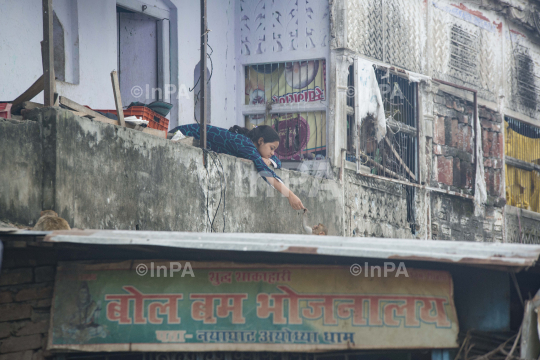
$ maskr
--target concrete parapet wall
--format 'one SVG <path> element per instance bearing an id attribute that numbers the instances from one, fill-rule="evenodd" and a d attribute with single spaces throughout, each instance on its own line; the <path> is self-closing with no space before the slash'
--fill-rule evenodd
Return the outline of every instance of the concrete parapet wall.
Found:
<path id="1" fill-rule="evenodd" d="M 540 214 L 538 213 L 512 206 L 506 205 L 505 208 L 505 220 L 506 242 L 513 243 L 536 244 L 540 244 Z"/>
<path id="2" fill-rule="evenodd" d="M 485 217 L 474 216 L 474 206 L 472 200 L 457 197 L 453 197 L 438 193 L 431 193 L 432 230 L 432 240 L 455 240 L 485 242 L 503 242 L 503 209 L 495 206 L 486 206 L 485 211 Z"/>
<path id="3" fill-rule="evenodd" d="M 285 198 L 262 180 L 251 161 L 221 154 L 209 154 L 205 168 L 201 149 L 152 136 L 144 133 L 75 116 L 71 112 L 57 108 L 35 110 L 26 121 L 0 120 L 0 218 L 30 226 L 35 224 L 42 209 L 54 209 L 75 228 L 199 231 L 252 232 L 277 233 L 302 233 L 301 212 L 293 211 Z M 419 190 L 412 194 L 415 204 L 408 202 L 404 186 L 346 171 L 343 181 L 323 179 L 295 171 L 277 170 L 278 174 L 301 199 L 308 210 L 309 225 L 324 223 L 331 235 L 407 238 L 422 237 L 428 232 L 432 240 L 504 241 L 503 232 L 510 239 L 509 230 L 517 217 L 508 220 L 504 231 L 502 207 L 487 204 L 485 217 L 474 217 L 472 200 L 436 193 L 426 196 Z M 411 221 L 415 222 L 415 232 L 411 231 Z M 423 212 L 429 213 L 428 219 L 422 218 Z M 407 210 L 410 205 L 412 213 L 408 215 Z"/>
<path id="4" fill-rule="evenodd" d="M 31 117 L 34 121 L 12 122 L 3 121 L 0 125 L 4 127 L 1 132 L 9 141 L 1 143 L 0 156 L 9 167 L 8 173 L 23 173 L 24 181 L 17 181 L 3 171 L 0 186 L 0 216 L 10 220 L 32 225 L 37 221 L 41 209 L 54 209 L 75 228 L 208 231 L 212 220 L 214 231 L 222 231 L 233 232 L 302 233 L 300 212 L 291 209 L 287 200 L 263 181 L 256 171 L 253 162 L 222 154 L 208 157 L 208 165 L 205 169 L 202 149 L 173 142 L 136 131 L 78 117 L 68 111 L 57 108 L 35 110 Z M 332 235 L 342 235 L 343 189 L 337 181 L 320 179 L 300 173 L 282 170 L 277 173 L 302 200 L 309 211 L 309 225 L 323 223 Z"/>
<path id="5" fill-rule="evenodd" d="M 43 162 L 41 137 L 39 123 L 32 121 L 24 121 L 8 120 L 0 118 L 0 219 L 8 219 L 22 224 L 33 225 L 39 216 L 42 204 Z"/>

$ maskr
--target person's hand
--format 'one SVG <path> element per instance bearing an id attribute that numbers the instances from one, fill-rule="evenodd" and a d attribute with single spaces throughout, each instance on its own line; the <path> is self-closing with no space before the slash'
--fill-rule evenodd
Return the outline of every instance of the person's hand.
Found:
<path id="1" fill-rule="evenodd" d="M 300 210 L 305 209 L 307 210 L 304 206 L 301 201 L 296 195 L 291 192 L 288 198 L 290 206 L 295 210 Z"/>
<path id="2" fill-rule="evenodd" d="M 271 161 L 269 160 L 271 159 L 263 158 L 262 159 L 268 167 L 272 167 L 273 165 Z"/>

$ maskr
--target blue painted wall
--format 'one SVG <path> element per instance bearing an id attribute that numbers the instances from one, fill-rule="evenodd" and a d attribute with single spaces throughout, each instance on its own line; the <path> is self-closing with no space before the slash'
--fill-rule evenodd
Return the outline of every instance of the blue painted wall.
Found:
<path id="1" fill-rule="evenodd" d="M 495 271 L 471 267 L 452 267 L 451 271 L 454 283 L 454 296 L 458 317 L 460 331 L 465 331 L 472 329 L 487 331 L 500 331 L 509 330 L 510 326 L 510 278 L 508 273 L 501 271 Z"/>

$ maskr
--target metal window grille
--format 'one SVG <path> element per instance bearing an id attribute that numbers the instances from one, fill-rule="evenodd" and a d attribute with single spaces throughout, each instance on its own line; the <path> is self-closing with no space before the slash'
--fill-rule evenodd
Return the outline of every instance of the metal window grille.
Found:
<path id="1" fill-rule="evenodd" d="M 376 124 L 374 118 L 368 117 L 362 120 L 359 132 L 359 144 L 354 144 L 352 133 L 353 133 L 354 119 L 349 113 L 354 114 L 354 100 L 347 100 L 348 111 L 347 122 L 348 151 L 354 150 L 354 146 L 358 146 L 359 162 L 370 169 L 371 174 L 415 183 L 419 182 L 418 175 L 418 130 L 417 126 L 418 110 L 418 91 L 416 83 L 411 83 L 406 79 L 391 73 L 387 70 L 376 69 L 375 73 L 381 92 L 387 125 L 387 131 L 385 137 L 380 141 L 376 141 Z M 416 233 L 415 214 L 415 187 L 403 185 L 407 204 L 407 218 L 412 234 Z M 354 86 L 353 67 L 349 71 L 348 86 Z"/>
<path id="2" fill-rule="evenodd" d="M 273 126 L 280 135 L 280 144 L 275 154 L 283 161 L 297 162 L 307 160 L 317 160 L 326 158 L 326 63 L 324 59 L 311 60 L 248 65 L 244 66 L 245 78 L 245 98 L 243 111 L 246 128 L 252 128 L 263 124 Z M 291 104 L 294 104 L 295 112 L 291 112 Z"/>
<path id="3" fill-rule="evenodd" d="M 325 59 L 314 59 L 314 60 L 271 63 L 249 65 L 245 65 L 246 95 L 245 105 L 251 104 L 253 105 L 271 103 L 285 103 L 308 102 L 320 100 L 325 100 L 326 80 L 325 76 L 326 64 Z"/>
<path id="4" fill-rule="evenodd" d="M 477 68 L 479 53 L 479 38 L 477 33 L 468 31 L 458 24 L 453 24 L 451 29 L 450 48 L 451 51 L 449 64 L 451 76 L 468 83 L 476 84 L 478 80 L 478 68 Z"/>
<path id="5" fill-rule="evenodd" d="M 263 121 L 259 122 L 259 125 L 265 124 L 273 127 L 280 136 L 280 143 L 276 151 L 276 156 L 281 160 L 293 161 L 320 160 L 326 158 L 326 120 L 324 111 L 313 111 L 311 112 L 285 113 L 271 114 Z M 245 120 L 246 128 L 251 129 L 254 125 L 252 116 L 246 116 Z"/>
<path id="6" fill-rule="evenodd" d="M 540 128 L 517 120 L 507 116 L 505 119 L 505 158 L 506 194 L 507 204 L 536 212 L 540 212 Z"/>
<path id="7" fill-rule="evenodd" d="M 309 160 L 320 160 L 326 158 L 326 61 L 322 59 L 248 65 L 244 66 L 245 80 L 245 98 L 243 112 L 245 119 L 245 126 L 249 129 L 261 125 L 269 125 L 275 128 L 280 136 L 280 143 L 275 155 L 284 162 L 282 166 L 294 169 L 298 166 L 298 162 Z M 291 104 L 294 104 L 295 112 L 291 112 Z"/>
<path id="8" fill-rule="evenodd" d="M 514 68 L 514 90 L 513 88 L 514 95 L 519 103 L 524 109 L 530 112 L 527 114 L 534 117 L 538 108 L 539 96 L 540 92 L 537 85 L 538 77 L 536 74 L 535 64 L 529 52 L 529 49 L 521 45 L 516 45 L 513 51 L 515 65 Z"/>
<path id="9" fill-rule="evenodd" d="M 376 142 L 376 128 L 375 119 L 370 117 L 363 119 L 360 130 L 360 151 L 362 164 L 370 168 L 372 174 L 406 181 L 417 182 L 417 154 L 418 142 L 417 119 L 417 83 L 410 83 L 405 79 L 377 68 L 376 75 L 384 105 L 385 116 L 387 120 L 387 133 L 383 140 Z"/>

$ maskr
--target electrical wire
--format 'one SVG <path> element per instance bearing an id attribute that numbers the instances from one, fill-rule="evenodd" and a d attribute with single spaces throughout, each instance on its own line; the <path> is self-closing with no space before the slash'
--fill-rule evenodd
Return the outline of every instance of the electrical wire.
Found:
<path id="1" fill-rule="evenodd" d="M 206 205 L 207 219 L 210 226 L 211 233 L 214 228 L 213 226 L 221 205 L 221 202 L 223 202 L 223 232 L 225 232 L 225 228 L 226 224 L 225 219 L 225 205 L 226 185 L 224 177 L 224 171 L 223 166 L 216 153 L 207 149 L 203 149 L 203 153 L 209 154 L 212 159 L 213 164 L 217 167 L 221 168 L 220 177 L 220 199 L 215 213 L 213 218 L 211 218 L 209 210 L 209 197 L 210 196 L 206 196 Z M 213 48 L 209 45 L 207 37 L 207 46 L 210 48 L 211 52 L 206 54 L 210 62 L 211 68 L 209 77 L 207 81 L 208 85 L 213 75 L 213 62 L 211 56 L 214 52 Z M 196 122 L 200 125 L 200 123 L 196 116 L 196 107 L 199 101 L 199 96 L 201 91 L 200 89 L 195 95 L 194 114 L 194 118 Z M 193 92 L 199 83 L 203 69 L 199 65 L 199 76 L 193 88 L 189 89 L 188 88 L 189 92 Z M 206 167 L 207 177 L 210 180 L 210 173 Z M 209 195 L 209 187 L 207 189 L 208 195 Z M 219 164 L 219 167 L 216 162 L 216 159 Z"/>
<path id="2" fill-rule="evenodd" d="M 207 79 L 207 84 L 209 84 L 213 74 L 213 62 L 211 56 L 212 55 L 214 51 L 213 49 L 208 42 L 208 37 L 207 39 L 207 45 L 210 49 L 212 51 L 208 54 L 207 52 L 207 57 L 209 58 L 211 66 L 210 73 L 208 80 Z M 194 118 L 197 123 L 200 124 L 200 123 L 196 116 L 196 107 L 198 103 L 199 99 L 199 95 L 201 91 L 201 89 L 199 89 L 199 90 L 195 96 L 194 113 Z M 197 86 L 198 85 L 201 78 L 201 69 L 200 69 L 202 64 L 200 64 L 199 69 L 199 76 L 193 88 L 187 90 L 192 93 Z"/>
<path id="3" fill-rule="evenodd" d="M 206 198 L 207 215 L 208 221 L 210 225 L 210 231 L 214 233 L 214 223 L 220 208 L 223 199 L 223 232 L 225 232 L 225 224 L 226 226 L 225 217 L 225 207 L 226 183 L 224 177 L 224 171 L 223 166 L 219 158 L 215 152 L 206 149 L 202 149 L 204 153 L 210 155 L 214 164 L 218 170 L 220 177 L 220 199 L 216 210 L 212 219 L 210 216 L 209 208 L 208 204 L 210 190 L 208 185 L 207 189 L 208 195 Z M 210 178 L 210 175 L 207 168 L 206 168 L 208 179 Z M 216 164 L 216 159 L 219 164 L 220 165 Z M 219 173 L 219 168 L 222 170 Z"/>
<path id="4" fill-rule="evenodd" d="M 210 232 L 214 232 L 214 223 L 222 203 L 223 201 L 223 232 L 225 232 L 226 223 L 225 218 L 226 183 L 225 182 L 223 165 L 215 152 L 204 148 L 202 153 L 210 155 L 212 162 L 218 170 L 220 176 L 220 197 L 217 208 L 214 214 L 213 218 L 211 218 L 209 208 L 209 196 L 210 190 L 207 186 L 206 206 L 207 220 L 210 226 Z M 213 62 L 211 56 L 214 51 L 208 42 L 208 35 L 207 38 L 207 46 L 210 48 L 211 52 L 207 54 L 211 67 L 209 76 L 207 82 L 209 84 L 213 74 Z M 200 123 L 196 116 L 196 108 L 199 101 L 199 97 L 201 90 L 200 88 L 195 96 L 194 113 L 194 119 L 200 126 Z M 202 71 L 206 71 L 206 69 L 201 69 L 202 64 L 199 65 L 199 76 L 193 88 L 188 90 L 192 93 L 199 83 L 202 75 Z M 210 179 L 210 174 L 206 166 L 207 178 Z M 219 163 L 219 168 L 216 161 Z M 219 171 L 220 167 L 222 171 Z"/>

